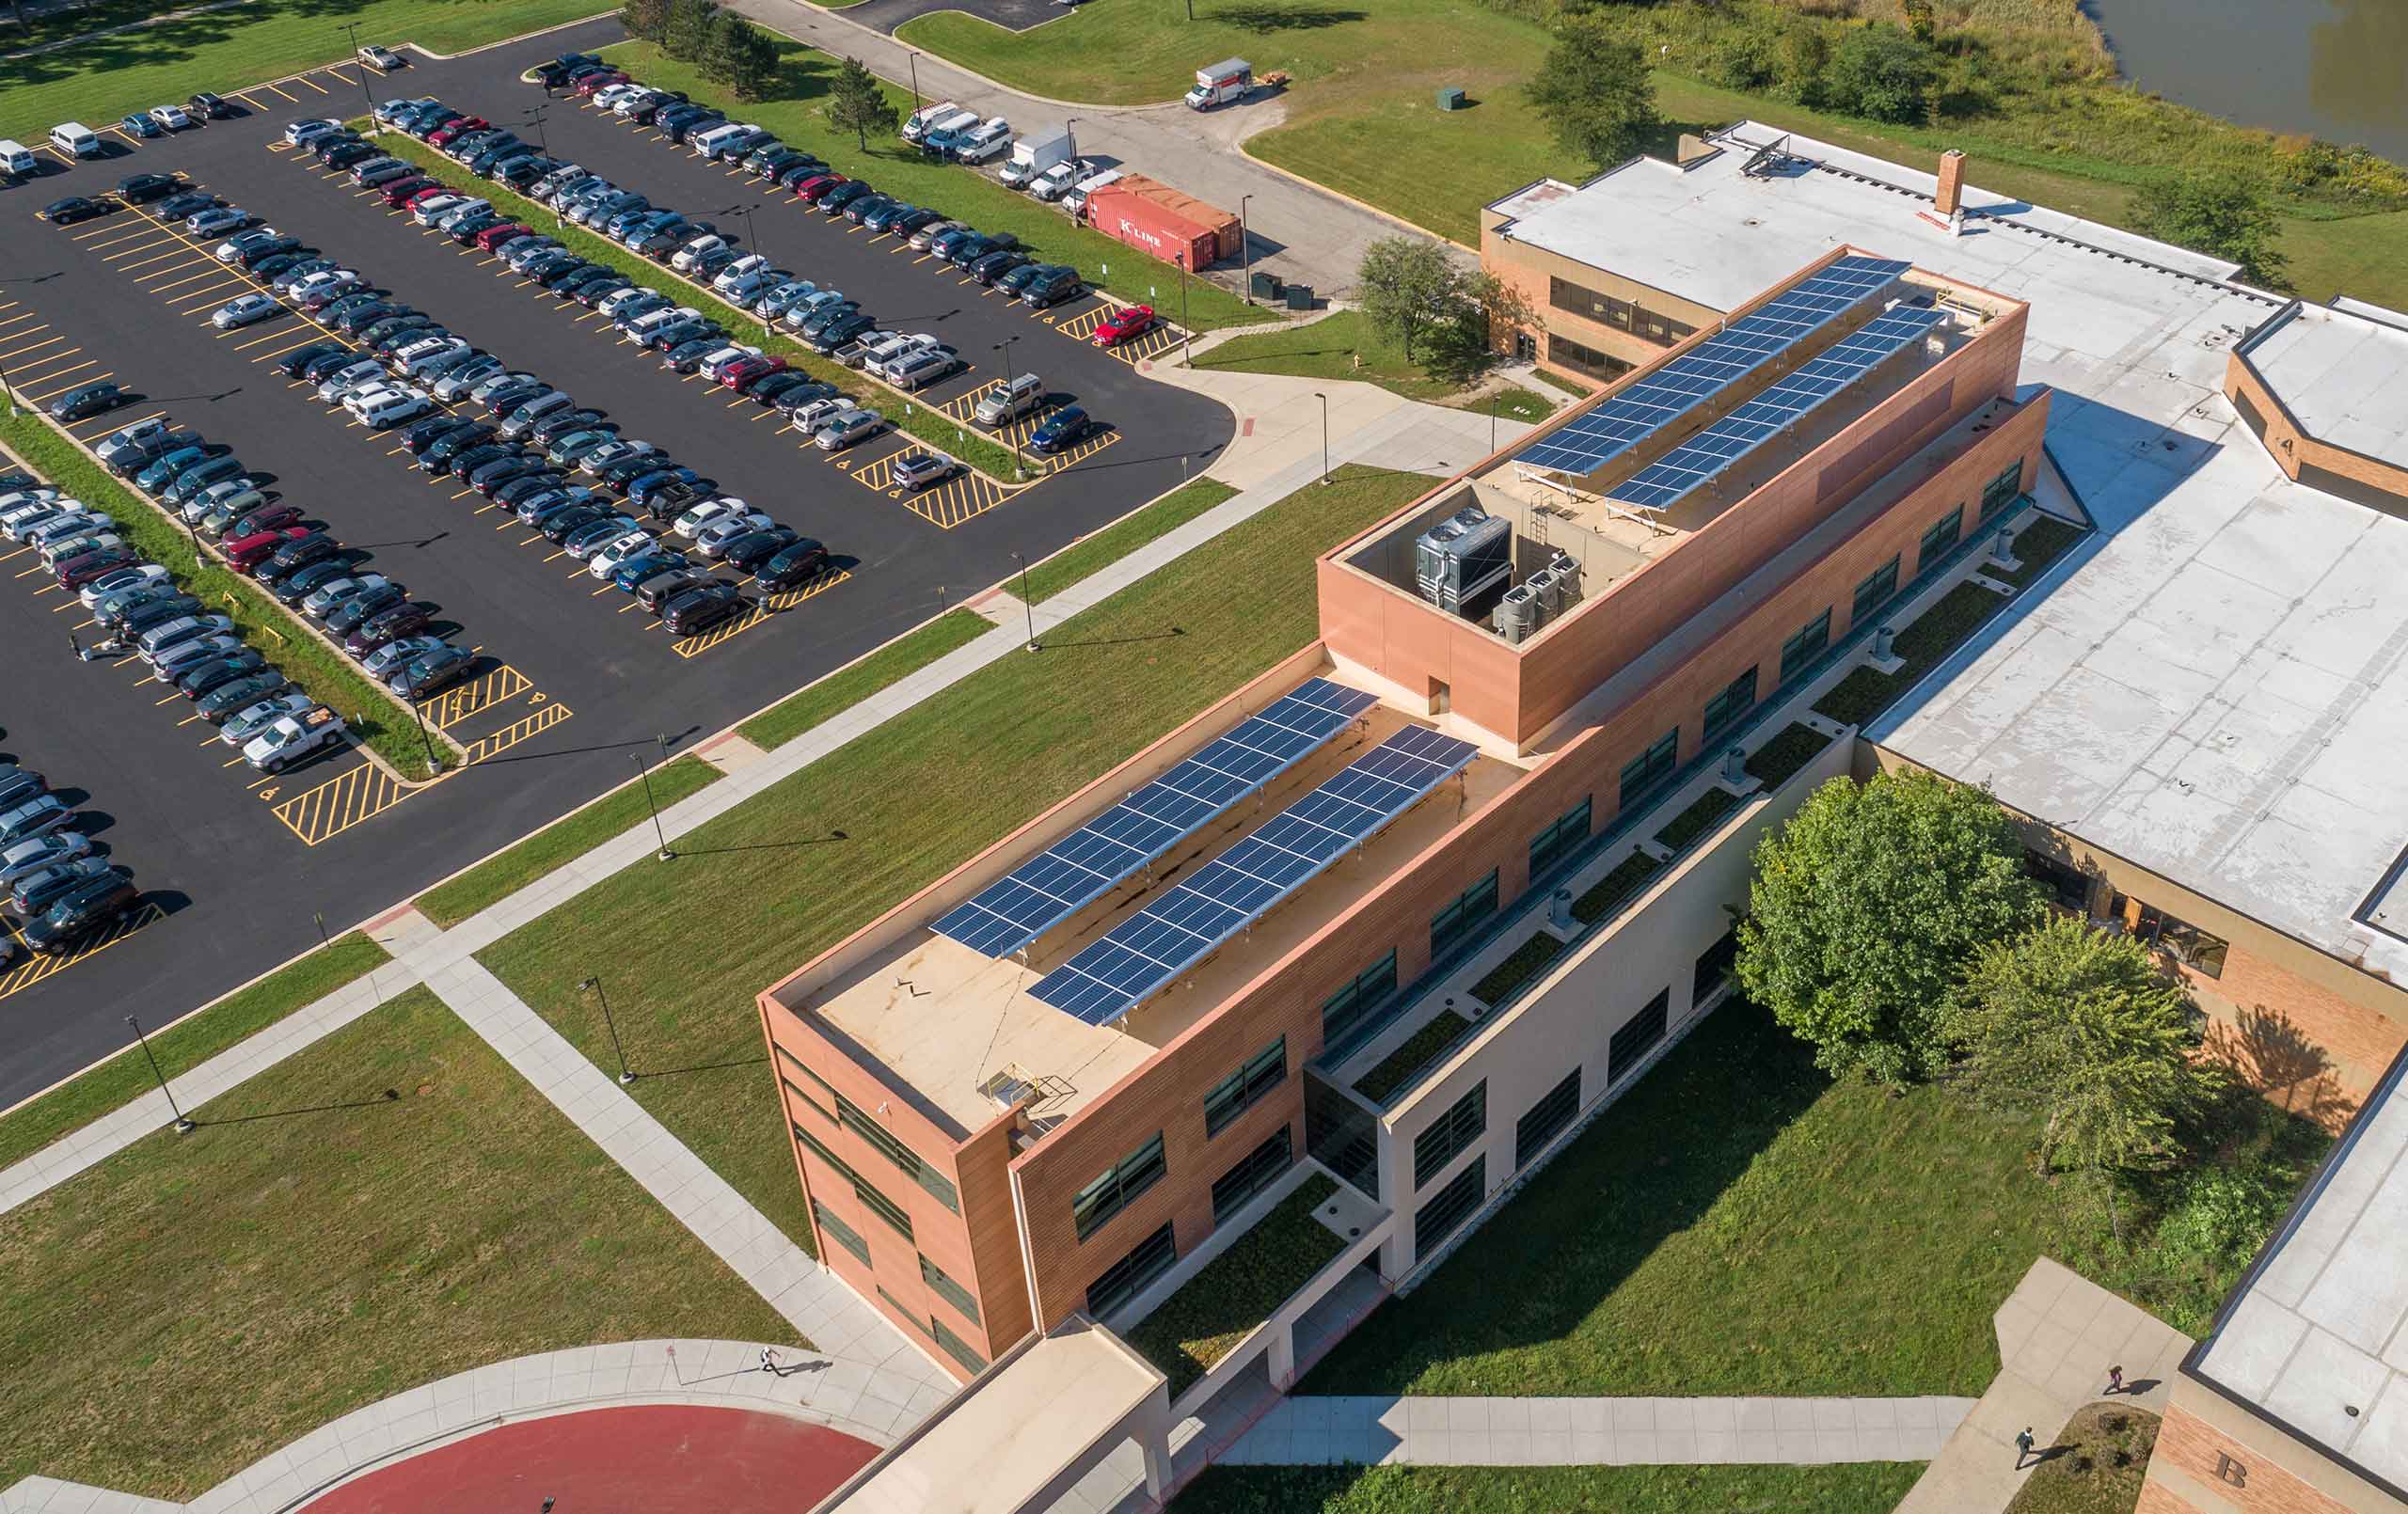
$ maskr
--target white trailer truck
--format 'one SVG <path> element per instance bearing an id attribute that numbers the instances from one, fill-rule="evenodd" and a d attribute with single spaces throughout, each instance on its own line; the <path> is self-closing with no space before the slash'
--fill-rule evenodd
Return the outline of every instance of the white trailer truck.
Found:
<path id="1" fill-rule="evenodd" d="M 1195 85 L 1183 98 L 1185 105 L 1200 111 L 1244 98 L 1255 86 L 1251 64 L 1241 58 L 1232 58 L 1196 71 Z"/>
<path id="2" fill-rule="evenodd" d="M 1047 171 L 1075 156 L 1075 143 L 1068 127 L 1056 131 L 1030 133 L 1022 136 L 1013 146 L 1011 159 L 1001 171 L 1000 178 L 1005 184 L 1017 188 L 1025 188 Z"/>

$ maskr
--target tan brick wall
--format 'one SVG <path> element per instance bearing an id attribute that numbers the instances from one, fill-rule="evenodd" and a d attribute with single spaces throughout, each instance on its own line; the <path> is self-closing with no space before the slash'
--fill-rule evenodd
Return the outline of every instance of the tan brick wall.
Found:
<path id="1" fill-rule="evenodd" d="M 2133 1514 L 2211 1514 L 2174 1492 L 2162 1481 L 2151 1480 L 2145 1483 Z"/>
<path id="2" fill-rule="evenodd" d="M 1529 334 L 1536 339 L 1542 365 L 1582 383 L 1597 383 L 1592 375 L 1547 361 L 1546 332 L 1555 331 L 1626 363 L 1640 367 L 1663 355 L 1668 349 L 1640 336 L 1552 305 L 1550 279 L 1559 277 L 1583 288 L 1642 308 L 1692 327 L 1711 328 L 1724 314 L 1715 308 L 1608 271 L 1498 235 L 1493 226 L 1483 226 L 1481 244 L 1482 267 L 1520 295 L 1533 314 Z M 1498 351 L 1512 350 L 1513 330 L 1503 328 L 1491 333 Z"/>
<path id="3" fill-rule="evenodd" d="M 2262 422 L 2264 446 L 2286 476 L 2298 481 L 2304 466 L 2316 466 L 2353 481 L 2408 500 L 2408 470 L 2318 440 L 2304 430 L 2239 352 L 2228 356 L 2225 391 L 2238 410 L 2245 398 Z"/>
<path id="4" fill-rule="evenodd" d="M 2283 1463 L 2295 1457 L 2305 1463 L 2325 1461 L 2320 1454 L 2260 1424 L 2250 1444 L 2205 1422 L 2178 1400 L 2167 1408 L 2152 1457 L 2147 1486 L 2157 1490 L 2155 1505 L 2145 1497 L 2139 1509 L 2196 1510 L 2201 1514 L 2389 1514 L 2400 1506 L 2393 1500 L 2342 1502 L 2311 1485 Z M 2338 1471 L 2327 1464 L 2321 1470 L 2326 1477 Z M 2205 1392 L 2185 1383 L 2184 1392 Z"/>

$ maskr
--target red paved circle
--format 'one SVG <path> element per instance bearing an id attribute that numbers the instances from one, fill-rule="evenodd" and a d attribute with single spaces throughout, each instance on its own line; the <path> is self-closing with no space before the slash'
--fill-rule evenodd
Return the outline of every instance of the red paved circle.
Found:
<path id="1" fill-rule="evenodd" d="M 639 1508 L 650 1514 L 787 1514 L 811 1507 L 877 1455 L 877 1446 L 821 1426 L 757 1411 L 690 1406 L 642 1406 L 587 1411 L 505 1425 L 412 1457 L 334 1489 L 307 1506 L 310 1514 L 442 1514 L 468 1510 L 536 1514 L 547 1497 L 556 1500 L 555 1514 L 619 1514 Z"/>

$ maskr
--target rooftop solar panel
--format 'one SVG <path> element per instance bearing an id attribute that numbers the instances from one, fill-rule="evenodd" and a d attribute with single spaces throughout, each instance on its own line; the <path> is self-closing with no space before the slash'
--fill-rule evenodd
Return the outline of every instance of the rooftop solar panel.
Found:
<path id="1" fill-rule="evenodd" d="M 1399 733 L 1244 838 L 1192 876 L 1036 983 L 1032 996 L 1091 1024 L 1107 1024 L 1251 923 L 1281 900 L 1471 762 L 1475 747 L 1418 726 Z"/>
<path id="2" fill-rule="evenodd" d="M 1907 261 L 1852 256 L 1844 258 L 1790 289 L 1592 409 L 1577 417 L 1516 454 L 1516 462 L 1574 473 L 1590 473 L 1854 307 L 1883 290 L 1912 265 Z"/>
<path id="3" fill-rule="evenodd" d="M 1164 854 L 1176 844 L 1319 749 L 1376 702 L 1373 696 L 1318 678 L 1308 681 L 1119 802 L 1107 812 L 936 921 L 934 930 L 990 957 L 1006 957 Z"/>
<path id="4" fill-rule="evenodd" d="M 1875 319 L 1609 491 L 1608 498 L 1640 508 L 1665 508 L 1724 470 L 1753 449 L 1924 335 L 1941 319 L 1942 312 L 1930 307 L 1900 307 Z"/>

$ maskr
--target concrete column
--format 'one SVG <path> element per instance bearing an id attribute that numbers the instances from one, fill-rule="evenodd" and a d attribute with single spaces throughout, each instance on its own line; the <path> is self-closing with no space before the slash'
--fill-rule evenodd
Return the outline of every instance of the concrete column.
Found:
<path id="1" fill-rule="evenodd" d="M 1158 1506 L 1165 1500 L 1171 1478 L 1171 1470 L 1166 1429 L 1158 1420 L 1137 1438 L 1143 1457 L 1145 1481 L 1148 1496 Z"/>
<path id="2" fill-rule="evenodd" d="M 1269 1378 L 1274 1386 L 1284 1391 L 1292 1381 L 1295 1376 L 1294 1324 L 1291 1320 L 1275 1325 L 1267 1348 L 1267 1365 Z"/>

